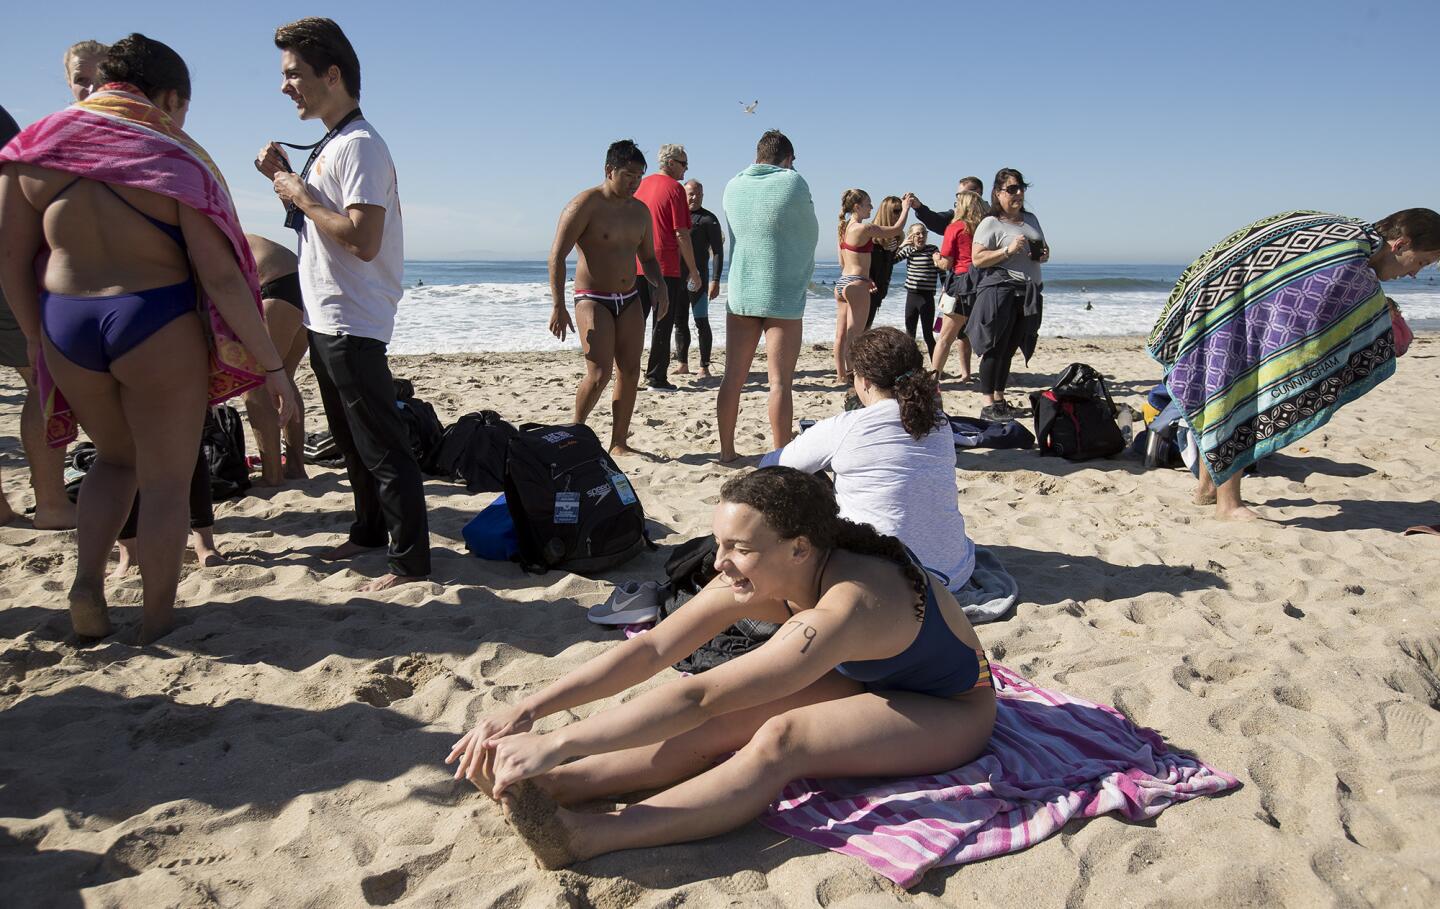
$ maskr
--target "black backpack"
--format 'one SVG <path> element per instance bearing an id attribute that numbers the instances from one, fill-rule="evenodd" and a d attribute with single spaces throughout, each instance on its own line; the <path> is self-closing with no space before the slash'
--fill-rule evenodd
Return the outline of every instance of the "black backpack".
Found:
<path id="1" fill-rule="evenodd" d="M 583 424 L 556 426 L 525 424 L 508 441 L 504 480 L 506 503 L 517 531 L 520 564 L 528 571 L 539 573 L 556 568 L 583 574 L 601 571 L 624 563 L 651 545 L 646 534 L 643 509 L 628 479 L 602 447 L 594 432 Z"/>
<path id="2" fill-rule="evenodd" d="M 393 382 L 395 389 L 396 403 L 407 429 L 412 453 L 425 473 L 433 472 L 434 460 L 439 452 L 444 429 L 433 406 L 424 400 L 415 397 L 412 383 L 402 378 L 395 378 Z"/>
<path id="3" fill-rule="evenodd" d="M 1114 456 L 1125 449 L 1125 440 L 1115 417 L 1117 411 L 1102 375 L 1086 364 L 1074 363 L 1069 366 L 1049 391 L 1031 393 L 1037 443 L 1042 456 L 1055 455 L 1074 461 Z"/>
<path id="4" fill-rule="evenodd" d="M 469 493 L 504 491 L 505 469 L 509 440 L 519 431 L 492 409 L 465 414 L 444 431 L 433 462 L 421 467 L 428 473 L 464 483 Z"/>
<path id="5" fill-rule="evenodd" d="M 207 410 L 201 441 L 201 452 L 209 467 L 213 500 L 221 500 L 242 495 L 251 485 L 247 460 L 244 427 L 238 411 L 232 406 L 222 404 Z"/>

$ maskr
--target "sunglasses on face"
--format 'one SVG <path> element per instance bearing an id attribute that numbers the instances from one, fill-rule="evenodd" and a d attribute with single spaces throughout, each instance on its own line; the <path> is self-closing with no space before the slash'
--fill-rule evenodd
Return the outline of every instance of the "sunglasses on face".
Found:
<path id="1" fill-rule="evenodd" d="M 1002 191 L 1012 195 L 1024 193 L 1027 188 L 1025 185 L 1016 183 L 1006 186 L 1002 188 Z"/>

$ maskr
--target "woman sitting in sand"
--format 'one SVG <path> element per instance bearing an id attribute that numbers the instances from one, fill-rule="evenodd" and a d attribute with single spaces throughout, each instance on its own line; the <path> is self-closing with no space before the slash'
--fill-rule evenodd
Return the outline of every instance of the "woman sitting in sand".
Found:
<path id="1" fill-rule="evenodd" d="M 777 464 L 812 473 L 831 468 L 835 474 L 835 495 L 843 518 L 874 527 L 878 532 L 899 538 L 926 567 L 946 577 L 950 591 L 960 591 L 975 568 L 976 552 L 958 507 L 953 434 L 947 419 L 937 406 L 938 387 L 935 375 L 926 369 L 917 343 L 898 328 L 882 327 L 863 332 L 850 348 L 855 392 L 863 407 L 818 422 L 782 449 L 764 456 L 760 466 Z"/>
<path id="2" fill-rule="evenodd" d="M 877 289 L 870 276 L 872 254 L 876 241 L 897 239 L 902 235 L 911 204 L 909 199 L 903 201 L 896 222 L 888 227 L 865 222 L 873 207 L 869 195 L 861 189 L 848 189 L 843 193 L 838 228 L 838 252 L 841 274 L 835 285 L 837 308 L 836 335 L 834 352 L 837 380 L 849 385 L 852 371 L 848 351 L 850 344 L 865 329 L 870 312 L 871 293 Z"/>
<path id="3" fill-rule="evenodd" d="M 822 480 L 789 467 L 766 467 L 726 482 L 713 518 L 719 576 L 698 596 L 651 631 L 619 645 L 523 701 L 486 718 L 456 743 L 446 762 L 458 762 L 456 773 L 503 803 L 507 817 L 543 866 L 555 868 L 611 851 L 701 839 L 733 829 L 758 816 L 790 780 L 805 777 L 906 776 L 947 771 L 977 758 L 989 742 L 996 708 L 988 664 L 977 635 L 952 596 L 913 561 L 899 541 L 840 518 L 834 495 Z M 671 681 L 550 733 L 530 732 L 533 722 L 545 716 L 612 696 L 647 680 L 743 617 L 784 624 L 763 646 L 704 674 Z M 654 788 L 662 790 L 642 801 L 604 813 L 578 812 L 568 806 Z"/>

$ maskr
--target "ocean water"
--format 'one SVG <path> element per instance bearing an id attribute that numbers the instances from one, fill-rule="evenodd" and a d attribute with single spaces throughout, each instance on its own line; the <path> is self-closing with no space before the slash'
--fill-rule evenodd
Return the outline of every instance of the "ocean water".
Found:
<path id="1" fill-rule="evenodd" d="M 406 261 L 405 294 L 400 305 L 391 352 L 408 354 L 437 352 L 551 350 L 580 347 L 572 333 L 563 344 L 547 332 L 551 302 L 545 261 Z M 1047 264 L 1044 268 L 1045 308 L 1042 336 L 1086 337 L 1148 334 L 1184 266 Z M 1387 293 L 1397 300 L 1413 328 L 1440 330 L 1440 277 L 1432 270 L 1418 278 L 1386 283 Z M 836 312 L 832 286 L 839 274 L 838 264 L 817 264 L 804 322 L 806 342 L 833 341 Z M 875 322 L 904 328 L 904 265 L 896 267 L 890 290 Z M 723 351 L 725 284 L 722 278 L 721 295 L 708 308 L 718 351 Z"/>

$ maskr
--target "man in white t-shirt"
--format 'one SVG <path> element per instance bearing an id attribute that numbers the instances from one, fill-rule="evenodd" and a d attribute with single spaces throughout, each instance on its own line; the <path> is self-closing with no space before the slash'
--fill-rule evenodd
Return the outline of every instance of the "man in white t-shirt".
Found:
<path id="1" fill-rule="evenodd" d="M 402 289 L 403 229 L 395 168 L 385 142 L 359 111 L 360 64 L 350 43 L 335 21 L 308 17 L 276 29 L 275 44 L 281 50 L 282 92 L 294 101 L 301 119 L 321 119 L 328 130 L 299 176 L 294 173 L 283 151 L 273 142 L 261 150 L 256 163 L 287 207 L 287 225 L 299 231 L 299 265 L 311 359 L 331 433 L 343 455 L 354 497 L 355 517 L 347 541 L 324 555 L 329 560 L 340 560 L 389 543 L 389 572 L 361 589 L 368 592 L 427 577 L 430 572 L 429 536 L 422 475 L 410 448 L 408 430 L 399 410 L 386 354 Z"/>

